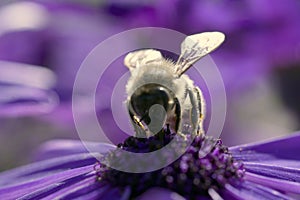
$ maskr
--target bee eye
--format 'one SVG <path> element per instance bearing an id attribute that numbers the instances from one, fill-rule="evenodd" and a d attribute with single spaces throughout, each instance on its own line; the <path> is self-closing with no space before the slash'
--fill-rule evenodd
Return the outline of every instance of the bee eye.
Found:
<path id="1" fill-rule="evenodd" d="M 132 112 L 133 113 L 141 119 L 147 124 L 149 124 L 151 120 L 149 114 L 151 107 L 155 105 L 161 105 L 167 113 L 172 107 L 173 103 L 173 99 L 168 90 L 164 87 L 160 85 L 156 84 L 147 84 L 137 89 L 133 94 L 130 99 L 130 105 Z M 154 114 L 157 115 L 165 115 L 165 112 L 158 112 Z M 164 120 L 165 116 L 155 116 Z"/>

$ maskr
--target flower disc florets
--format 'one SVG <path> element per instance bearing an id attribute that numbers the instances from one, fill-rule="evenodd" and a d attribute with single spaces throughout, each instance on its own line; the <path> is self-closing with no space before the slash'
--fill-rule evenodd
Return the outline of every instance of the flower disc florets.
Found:
<path id="1" fill-rule="evenodd" d="M 151 187 L 163 187 L 174 191 L 186 197 L 191 198 L 201 195 L 208 195 L 208 189 L 220 190 L 226 183 L 238 182 L 242 177 L 244 172 L 242 163 L 235 161 L 229 152 L 227 147 L 222 144 L 221 140 L 215 139 L 201 135 L 198 135 L 194 140 L 192 144 L 182 156 L 174 162 L 168 166 L 156 171 L 144 173 L 128 173 L 112 169 L 102 164 L 97 170 L 98 178 L 99 181 L 105 181 L 114 186 L 122 188 L 130 188 L 131 193 L 130 197 L 135 197 L 141 194 Z M 118 149 L 139 153 L 151 152 L 161 148 L 170 142 L 174 138 L 175 134 L 171 133 L 169 129 L 164 129 L 153 137 L 147 138 L 140 138 L 130 137 L 121 144 L 119 144 L 117 149 L 109 154 L 107 158 L 114 162 L 124 163 L 126 165 L 138 165 L 137 161 L 122 157 L 118 157 Z M 209 149 L 208 153 L 203 156 L 203 151 Z M 149 160 L 149 166 L 154 160 Z"/>

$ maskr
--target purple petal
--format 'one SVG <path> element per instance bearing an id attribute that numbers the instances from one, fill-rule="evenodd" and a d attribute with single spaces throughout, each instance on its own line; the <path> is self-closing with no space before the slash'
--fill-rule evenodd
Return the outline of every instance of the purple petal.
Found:
<path id="1" fill-rule="evenodd" d="M 114 149 L 115 147 L 114 145 L 103 143 L 89 142 L 85 142 L 84 145 L 81 141 L 77 140 L 53 140 L 48 142 L 47 142 L 43 145 L 42 145 L 40 149 L 37 150 L 38 154 L 37 155 L 37 160 L 42 160 L 54 158 L 60 156 L 65 156 L 75 154 L 88 153 L 87 149 L 86 149 L 85 145 L 93 152 L 102 154 Z"/>
<path id="2" fill-rule="evenodd" d="M 115 200 L 124 200 L 122 199 L 121 199 L 121 195 L 122 197 L 120 190 L 117 188 L 113 188 L 109 190 L 104 193 L 103 194 L 100 198 L 106 200 L 106 199 Z"/>
<path id="3" fill-rule="evenodd" d="M 0 116 L 17 116 L 31 114 L 37 114 L 50 112 L 58 103 L 58 98 L 55 92 L 49 90 L 55 85 L 55 75 L 49 70 L 42 67 L 12 62 L 0 61 Z"/>
<path id="4" fill-rule="evenodd" d="M 283 138 L 274 140 L 267 142 L 263 142 L 232 147 L 230 149 L 233 155 L 237 160 L 241 160 L 245 162 L 252 162 L 256 163 L 265 164 L 277 165 L 283 167 L 300 167 L 300 156 L 299 151 L 300 137 L 300 133 L 297 133 Z"/>
<path id="5" fill-rule="evenodd" d="M 54 73 L 50 70 L 41 66 L 38 66 L 21 63 L 4 61 L 0 61 L 0 82 L 2 83 L 14 85 L 26 86 L 34 88 L 45 89 L 45 90 L 54 87 L 54 86 L 56 82 L 56 77 Z"/>
<path id="6" fill-rule="evenodd" d="M 39 89 L 26 87 L 22 86 L 18 86 L 6 85 L 4 86 L 0 84 L 0 89 L 1 93 L 0 98 L 0 116 L 13 116 L 32 115 L 37 114 L 48 113 L 56 107 L 58 103 L 58 98 L 56 94 L 52 91 L 43 90 Z"/>
<path id="7" fill-rule="evenodd" d="M 246 182 L 246 181 L 235 187 L 231 185 L 227 184 L 225 187 L 227 192 L 231 195 L 236 199 L 241 200 L 253 199 L 268 200 L 272 199 L 273 200 L 291 200 L 292 198 L 285 195 L 275 190 L 259 185 L 249 182 Z"/>
<path id="8" fill-rule="evenodd" d="M 257 163 L 245 162 L 244 165 L 248 173 L 249 172 L 254 173 L 258 175 L 266 176 L 272 178 L 281 179 L 289 181 L 296 182 L 300 183 L 300 169 L 298 168 L 292 168 L 274 165 L 270 165 Z"/>
<path id="9" fill-rule="evenodd" d="M 300 189 L 299 191 L 300 186 L 300 184 L 299 182 L 295 182 L 273 178 L 268 177 L 246 172 L 245 179 L 252 182 L 272 188 L 276 189 L 280 191 L 296 193 L 300 194 Z"/>
<path id="10" fill-rule="evenodd" d="M 79 154 L 67 156 L 64 156 L 43 161 L 37 162 L 36 163 L 21 167 L 11 170 L 0 173 L 0 186 L 13 183 L 17 181 L 19 183 L 26 180 L 31 179 L 38 177 L 42 177 L 65 170 L 72 169 L 92 165 L 92 166 L 97 163 L 97 159 L 93 156 L 100 156 L 100 154 L 93 154 L 85 153 L 83 154 Z"/>
<path id="11" fill-rule="evenodd" d="M 50 191 L 40 196 L 38 196 L 38 198 L 49 199 L 49 200 L 54 199 L 74 199 L 78 197 L 82 198 L 82 200 L 84 195 L 87 200 L 87 195 L 91 196 L 92 193 L 93 199 L 97 199 L 106 192 L 109 188 L 109 186 L 101 184 L 100 183 L 96 181 L 96 177 L 94 173 L 91 177 L 75 182 L 73 179 L 71 183 L 68 179 L 68 181 L 65 181 L 65 187 L 58 186 L 56 191 Z"/>
<path id="12" fill-rule="evenodd" d="M 42 187 L 32 192 L 21 197 L 21 199 L 31 199 L 35 198 L 38 199 L 44 198 L 42 199 L 52 199 L 57 198 L 63 194 L 70 194 L 72 190 L 73 191 L 75 191 L 80 188 L 78 187 L 83 187 L 91 185 L 95 183 L 96 183 L 95 173 L 91 173 L 87 174 L 76 176 L 62 182 L 52 184 L 45 187 Z"/>
<path id="13" fill-rule="evenodd" d="M 93 171 L 93 166 L 87 166 L 85 167 L 67 170 L 59 173 L 53 174 L 50 175 L 42 178 L 38 178 L 34 180 L 30 180 L 26 182 L 20 184 L 18 183 L 14 186 L 15 185 L 0 188 L 0 199 L 14 199 L 22 196 L 44 187 L 48 187 L 50 185 L 55 184 L 59 184 L 65 180 L 69 179 L 73 177 L 81 175 L 86 174 L 89 172 Z"/>
<path id="14" fill-rule="evenodd" d="M 139 197 L 136 199 L 141 200 L 154 200 L 152 199 L 171 200 L 175 199 L 182 200 L 186 199 L 175 192 L 166 189 L 160 188 L 153 188 L 148 190 Z"/>

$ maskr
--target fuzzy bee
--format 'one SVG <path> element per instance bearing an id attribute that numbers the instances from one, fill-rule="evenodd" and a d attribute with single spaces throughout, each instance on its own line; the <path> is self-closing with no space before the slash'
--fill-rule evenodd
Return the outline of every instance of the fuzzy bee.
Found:
<path id="1" fill-rule="evenodd" d="M 205 103 L 201 91 L 184 72 L 190 68 L 193 64 L 201 58 L 214 50 L 224 41 L 225 37 L 223 33 L 217 32 L 206 32 L 186 37 L 181 44 L 181 53 L 176 63 L 163 57 L 159 51 L 152 49 L 147 49 L 135 51 L 127 54 L 124 60 L 124 64 L 129 68 L 131 75 L 126 86 L 128 97 L 126 102 L 130 117 L 136 133 L 136 137 L 149 137 L 159 132 L 164 126 L 168 126 L 171 130 L 183 135 L 195 132 L 199 134 L 203 133 L 203 122 L 205 114 Z"/>

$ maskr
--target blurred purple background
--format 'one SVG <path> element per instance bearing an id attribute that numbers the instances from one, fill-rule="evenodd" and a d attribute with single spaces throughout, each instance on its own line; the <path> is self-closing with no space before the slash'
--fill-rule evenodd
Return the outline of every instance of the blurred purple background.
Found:
<path id="1" fill-rule="evenodd" d="M 206 0 L 128 1 L 108 1 L 82 0 L 72 1 L 37 0 L 33 1 L 14 1 L 0 5 L 0 103 L 5 102 L 0 107 L 0 170 L 25 163 L 34 155 L 34 149 L 44 141 L 55 138 L 78 138 L 74 125 L 71 109 L 72 88 L 76 73 L 83 60 L 96 45 L 114 34 L 133 28 L 149 26 L 170 28 L 186 34 L 192 34 L 205 31 L 223 31 L 226 36 L 226 41 L 217 51 L 211 54 L 223 76 L 228 98 L 228 109 L 225 127 L 221 136 L 225 144 L 230 145 L 245 143 L 288 134 L 300 128 L 300 5 L 299 0 L 255 0 L 235 1 L 231 0 L 219 1 Z M 114 62 L 106 72 L 106 76 L 99 83 L 98 94 L 102 100 L 97 103 L 100 124 L 113 135 L 109 137 L 116 143 L 120 142 L 124 136 L 114 125 L 111 118 L 110 101 L 112 89 L 119 77 L 127 71 L 120 58 Z"/>

